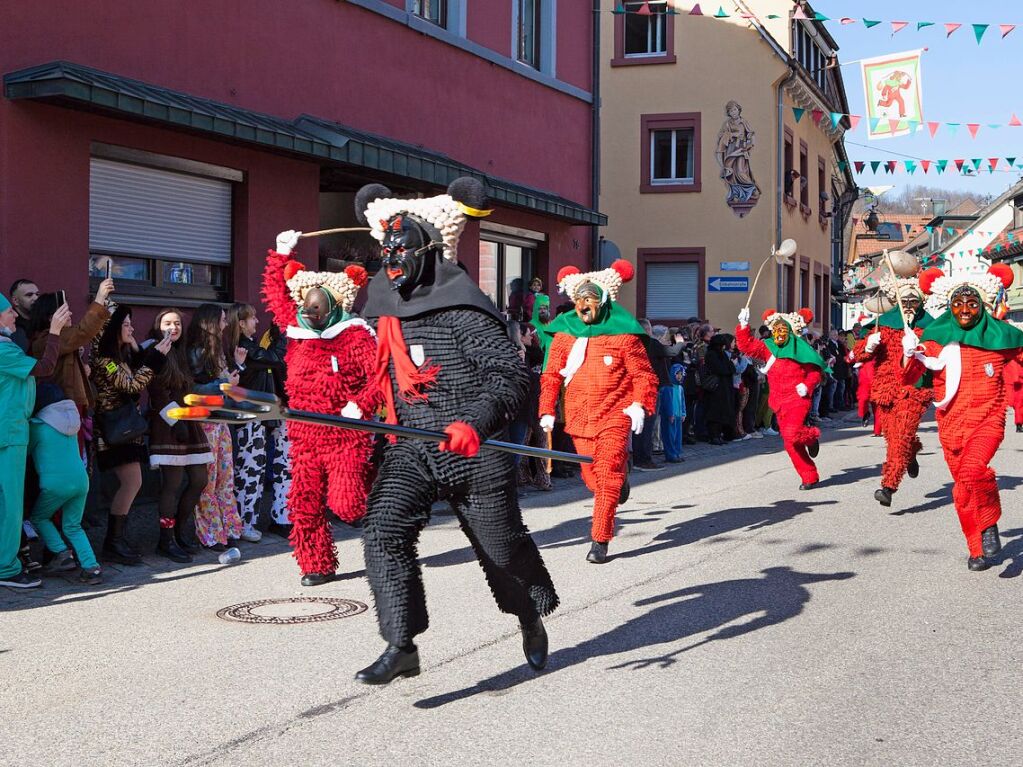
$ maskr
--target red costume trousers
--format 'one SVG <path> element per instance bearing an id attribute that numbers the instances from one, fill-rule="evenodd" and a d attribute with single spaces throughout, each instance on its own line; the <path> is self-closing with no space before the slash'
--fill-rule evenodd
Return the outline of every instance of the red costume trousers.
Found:
<path id="1" fill-rule="evenodd" d="M 291 537 L 295 557 L 302 573 L 334 573 L 338 566 L 337 552 L 326 511 L 328 507 L 344 522 L 354 522 L 364 516 L 370 476 L 373 447 L 372 435 L 318 425 L 290 422 L 288 428 L 291 447 L 292 483 L 288 497 L 289 521 L 294 525 Z"/>
<path id="2" fill-rule="evenodd" d="M 582 464 L 582 476 L 586 485 L 594 494 L 594 502 L 591 537 L 594 542 L 608 543 L 614 536 L 614 520 L 622 488 L 626 480 L 627 464 L 627 446 L 630 434 L 629 426 L 615 424 L 603 429 L 596 438 L 572 437 L 578 454 L 593 456 L 593 464 Z"/>
<path id="3" fill-rule="evenodd" d="M 887 446 L 886 459 L 882 469 L 882 486 L 894 491 L 898 489 L 911 461 L 922 448 L 922 444 L 917 434 L 920 421 L 930 402 L 930 396 L 924 401 L 908 396 L 897 399 L 891 405 L 875 405 L 875 417 L 880 425 Z"/>
<path id="4" fill-rule="evenodd" d="M 966 538 L 970 557 L 982 556 L 981 534 L 983 530 L 998 522 L 1001 515 L 1000 499 L 995 472 L 988 466 L 1004 437 L 1004 421 L 977 424 L 968 430 L 962 429 L 960 421 L 938 411 L 939 434 L 945 457 L 954 482 L 952 496 L 963 533 Z"/>
<path id="5" fill-rule="evenodd" d="M 812 398 L 793 396 L 786 398 L 775 410 L 784 447 L 789 456 L 796 471 L 803 483 L 812 484 L 819 481 L 819 475 L 815 463 L 809 455 L 807 446 L 821 437 L 819 429 L 804 425 L 812 404 Z"/>

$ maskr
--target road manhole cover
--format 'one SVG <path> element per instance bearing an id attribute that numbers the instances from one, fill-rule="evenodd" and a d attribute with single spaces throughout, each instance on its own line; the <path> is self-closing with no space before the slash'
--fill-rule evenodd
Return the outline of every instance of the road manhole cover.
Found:
<path id="1" fill-rule="evenodd" d="M 217 612 L 217 617 L 228 621 L 272 625 L 292 625 L 328 621 L 351 617 L 367 610 L 367 605 L 358 601 L 347 599 L 323 597 L 292 597 L 290 598 L 259 600 L 226 607 Z"/>

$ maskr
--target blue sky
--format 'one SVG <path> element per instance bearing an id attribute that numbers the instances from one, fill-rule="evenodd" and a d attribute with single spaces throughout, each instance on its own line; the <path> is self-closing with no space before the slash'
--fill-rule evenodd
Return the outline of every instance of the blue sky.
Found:
<path id="1" fill-rule="evenodd" d="M 926 128 L 913 136 L 869 141 L 866 137 L 866 119 L 845 137 L 850 160 L 875 160 L 985 158 L 984 171 L 977 177 L 963 177 L 953 172 L 908 175 L 901 170 L 895 175 L 865 173 L 855 176 L 861 187 L 879 184 L 926 184 L 949 189 L 969 189 L 996 196 L 1021 177 L 1019 171 L 987 173 L 987 157 L 1016 157 L 1023 163 L 1023 128 L 988 129 L 987 123 L 1008 123 L 1014 111 L 1023 121 L 1023 3 L 995 0 L 911 2 L 895 0 L 815 0 L 813 9 L 835 19 L 825 24 L 840 47 L 839 63 L 927 47 L 922 59 L 924 120 L 964 123 L 954 137 L 943 124 L 933 140 Z M 858 64 L 841 68 L 853 114 L 865 114 L 863 86 Z M 844 26 L 837 21 L 842 16 L 883 20 L 882 24 L 867 30 L 862 21 Z M 991 24 L 979 46 L 971 26 L 975 22 Z M 946 40 L 944 22 L 958 22 L 964 25 Z M 892 37 L 891 20 L 910 21 L 910 25 Z M 965 125 L 969 121 L 983 124 L 976 139 L 972 139 Z M 1020 25 L 1002 41 L 997 24 Z M 934 21 L 935 26 L 916 32 L 916 21 Z"/>

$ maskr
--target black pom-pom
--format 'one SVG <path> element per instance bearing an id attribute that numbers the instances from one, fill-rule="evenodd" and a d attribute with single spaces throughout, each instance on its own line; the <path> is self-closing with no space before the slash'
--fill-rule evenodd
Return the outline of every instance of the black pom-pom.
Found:
<path id="1" fill-rule="evenodd" d="M 474 177 L 465 176 L 453 180 L 448 188 L 448 194 L 456 201 L 470 208 L 481 210 L 487 210 L 487 200 L 485 188 L 482 182 Z"/>
<path id="2" fill-rule="evenodd" d="M 393 193 L 386 186 L 376 183 L 372 183 L 362 187 L 356 194 L 354 206 L 357 219 L 360 224 L 369 225 L 365 216 L 365 212 L 369 204 L 377 199 L 393 197 Z"/>

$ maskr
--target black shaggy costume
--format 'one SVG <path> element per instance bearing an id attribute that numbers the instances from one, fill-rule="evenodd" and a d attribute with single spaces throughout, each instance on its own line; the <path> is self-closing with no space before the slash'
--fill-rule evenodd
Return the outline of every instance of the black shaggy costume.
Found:
<path id="1" fill-rule="evenodd" d="M 518 502 L 512 455 L 483 450 L 471 458 L 439 450 L 435 443 L 401 439 L 386 446 L 380 470 L 368 500 L 363 537 L 367 574 L 374 596 L 381 634 L 391 646 L 406 647 L 429 626 L 417 549 L 419 533 L 429 520 L 431 506 L 437 499 L 448 499 L 476 554 L 500 610 L 515 615 L 525 624 L 557 608 L 558 597 L 536 546 L 523 522 Z M 528 394 L 528 373 L 507 336 L 504 321 L 494 305 L 451 257 L 445 258 L 438 230 L 406 211 L 389 219 L 371 222 L 392 229 L 397 218 L 412 218 L 430 243 L 416 252 L 423 258 L 414 283 L 395 290 L 385 267 L 370 282 L 364 315 L 376 323 L 382 339 L 378 373 L 388 393 L 389 421 L 439 432 L 457 421 L 470 425 L 481 439 L 506 439 L 508 424 Z M 392 196 L 386 188 L 374 184 L 361 190 L 356 200 L 357 214 L 364 217 L 368 202 Z M 410 360 L 422 377 L 416 390 L 402 389 L 400 366 Z M 387 337 L 392 339 L 393 356 L 388 353 Z"/>

